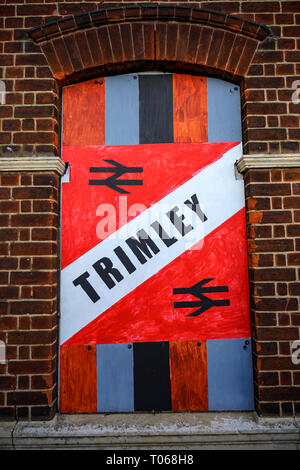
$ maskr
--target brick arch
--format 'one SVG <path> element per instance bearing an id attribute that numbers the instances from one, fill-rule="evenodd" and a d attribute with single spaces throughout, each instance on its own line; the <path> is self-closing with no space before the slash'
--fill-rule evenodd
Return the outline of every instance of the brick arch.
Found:
<path id="1" fill-rule="evenodd" d="M 245 20 L 236 16 L 205 9 L 151 3 L 147 5 L 104 6 L 99 10 L 57 19 L 30 30 L 28 35 L 41 46 L 54 77 L 63 85 L 100 75 L 106 75 L 133 71 L 156 69 L 160 70 L 211 75 L 224 79 L 239 81 L 241 77 L 245 76 L 259 42 L 271 34 L 269 27 Z"/>

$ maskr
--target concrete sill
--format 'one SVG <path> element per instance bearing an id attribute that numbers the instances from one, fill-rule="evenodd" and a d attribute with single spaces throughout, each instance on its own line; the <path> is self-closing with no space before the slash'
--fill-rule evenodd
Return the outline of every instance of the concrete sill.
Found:
<path id="1" fill-rule="evenodd" d="M 32 450 L 45 449 L 72 449 L 133 450 L 179 450 L 183 449 L 190 450 L 300 450 L 300 418 L 259 418 L 254 412 L 202 412 L 200 413 L 178 413 L 92 414 L 56 415 L 52 421 L 26 422 L 0 422 L 0 449 Z"/>

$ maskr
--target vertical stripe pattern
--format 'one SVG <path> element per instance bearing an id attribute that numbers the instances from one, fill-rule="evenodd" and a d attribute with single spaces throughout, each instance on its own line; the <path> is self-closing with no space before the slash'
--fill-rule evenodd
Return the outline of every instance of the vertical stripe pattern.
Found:
<path id="1" fill-rule="evenodd" d="M 240 94 L 239 86 L 217 79 L 186 75 L 159 74 L 147 75 L 129 74 L 96 79 L 65 87 L 63 97 L 63 145 L 126 145 L 159 143 L 210 142 L 242 142 Z"/>
<path id="2" fill-rule="evenodd" d="M 168 342 L 155 342 L 151 343 L 134 343 L 134 398 L 136 411 L 148 411 L 152 410 L 169 411 L 172 409 L 171 401 L 170 378 L 169 353 L 169 346 Z"/>
<path id="3" fill-rule="evenodd" d="M 134 410 L 133 381 L 133 349 L 132 344 L 104 344 L 102 345 L 97 345 L 97 408 L 99 412 L 129 412 Z"/>
<path id="4" fill-rule="evenodd" d="M 193 410 L 203 411 L 208 409 L 207 365 L 206 356 L 206 345 L 205 341 L 201 342 L 193 341 L 179 341 L 175 342 L 170 342 L 170 357 L 171 379 L 172 407 L 173 411 L 195 411 Z"/>
<path id="5" fill-rule="evenodd" d="M 64 88 L 63 97 L 63 134 L 62 132 L 63 145 L 81 146 L 82 145 L 103 145 L 105 136 L 105 81 L 103 77 L 95 80 L 91 80 Z"/>
<path id="6" fill-rule="evenodd" d="M 208 381 L 209 403 L 209 410 L 253 410 L 254 406 L 253 399 L 252 355 L 250 338 L 241 339 L 229 339 L 207 340 L 207 367 Z"/>
<path id="7" fill-rule="evenodd" d="M 81 412 L 97 412 L 97 397 L 96 364 L 96 345 L 80 345 L 78 346 L 63 346 L 60 350 L 60 370 L 64 371 L 60 379 L 60 412 L 64 413 Z"/>
<path id="8" fill-rule="evenodd" d="M 173 105 L 174 127 L 174 143 L 186 143 L 207 142 L 207 107 L 206 78 L 188 75 L 173 75 Z"/>
<path id="9" fill-rule="evenodd" d="M 108 412 L 159 411 L 191 411 L 254 410 L 251 338 L 241 339 L 237 338 L 200 341 L 185 341 L 114 344 L 63 346 L 60 353 L 60 366 L 65 372 L 61 375 L 60 390 L 60 409 L 61 413 L 84 412 Z"/>
<path id="10" fill-rule="evenodd" d="M 242 142 L 241 117 L 240 94 L 240 88 L 236 85 L 214 78 L 207 78 L 207 108 L 208 130 L 208 142 Z"/>
<path id="11" fill-rule="evenodd" d="M 139 144 L 164 143 L 169 143 L 173 142 L 173 104 L 172 81 L 172 75 L 139 75 L 139 103 L 140 123 Z"/>
<path id="12" fill-rule="evenodd" d="M 122 75 L 118 76 L 106 77 L 105 82 L 105 145 L 133 145 L 139 143 L 139 106 L 138 79 L 138 75 Z"/>

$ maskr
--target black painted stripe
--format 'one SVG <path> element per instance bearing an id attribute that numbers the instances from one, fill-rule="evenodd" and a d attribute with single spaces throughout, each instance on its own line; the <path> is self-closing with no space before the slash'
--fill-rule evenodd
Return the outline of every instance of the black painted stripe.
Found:
<path id="1" fill-rule="evenodd" d="M 134 360 L 134 407 L 135 411 L 150 411 L 154 410 L 161 411 L 169 411 L 172 409 L 171 398 L 170 376 L 169 353 L 169 342 L 150 342 L 148 343 L 134 343 L 134 348 L 133 352 Z"/>
<path id="2" fill-rule="evenodd" d="M 173 143 L 173 101 L 172 78 L 171 74 L 165 75 L 139 75 L 139 144 L 164 143 Z"/>

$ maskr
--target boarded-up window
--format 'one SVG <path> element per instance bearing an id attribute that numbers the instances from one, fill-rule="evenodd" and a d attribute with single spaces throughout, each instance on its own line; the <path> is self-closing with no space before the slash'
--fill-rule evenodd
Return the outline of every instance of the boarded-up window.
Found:
<path id="1" fill-rule="evenodd" d="M 103 77 L 67 87 L 63 90 L 63 159 L 69 163 L 70 171 L 62 184 L 60 367 L 60 412 L 178 411 L 225 410 L 253 410 L 253 394 L 244 197 L 243 181 L 235 176 L 234 163 L 242 154 L 239 86 L 217 79 L 196 76 L 153 73 Z"/>

